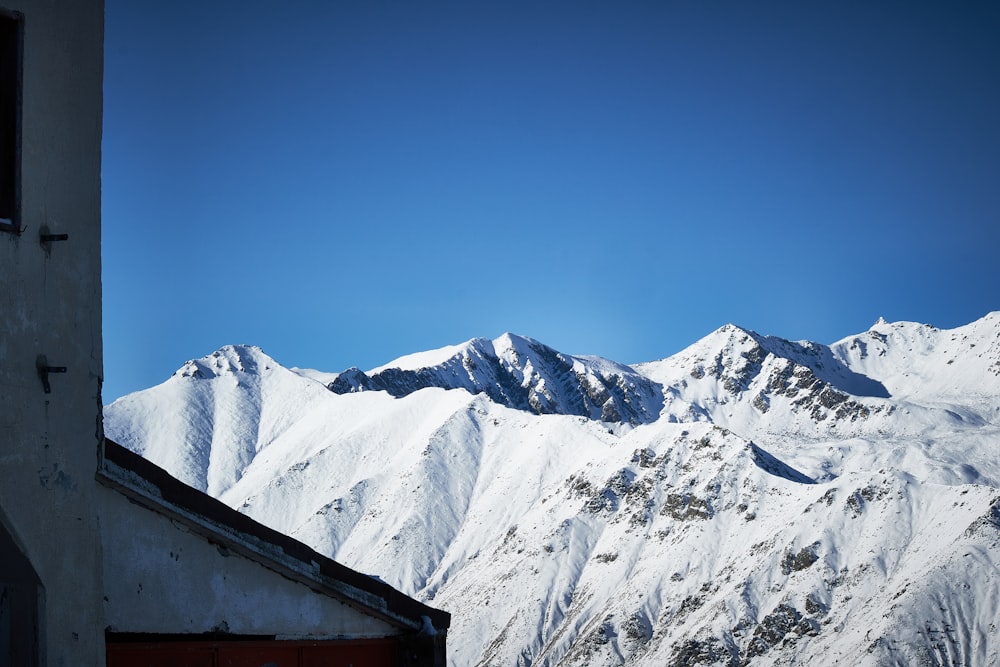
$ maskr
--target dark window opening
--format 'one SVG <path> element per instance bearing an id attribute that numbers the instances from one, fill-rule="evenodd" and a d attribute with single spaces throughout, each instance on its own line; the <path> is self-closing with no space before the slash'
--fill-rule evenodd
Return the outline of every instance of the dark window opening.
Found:
<path id="1" fill-rule="evenodd" d="M 31 564 L 0 521 L 0 665 L 31 667 L 39 663 L 39 599 L 41 592 L 40 582 Z"/>
<path id="2" fill-rule="evenodd" d="M 11 231 L 16 232 L 20 230 L 20 215 L 21 97 L 22 89 L 21 82 L 23 19 L 20 14 L 0 9 L 0 231 Z"/>

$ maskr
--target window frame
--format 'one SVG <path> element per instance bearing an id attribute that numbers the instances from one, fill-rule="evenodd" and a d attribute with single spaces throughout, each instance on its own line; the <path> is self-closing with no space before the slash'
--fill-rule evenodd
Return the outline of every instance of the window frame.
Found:
<path id="1" fill-rule="evenodd" d="M 0 93 L 0 147 L 10 143 L 12 150 L 0 149 L 0 217 L 0 232 L 19 234 L 22 230 L 21 217 L 21 188 L 23 74 L 24 14 L 0 7 L 0 85 L 3 89 Z"/>

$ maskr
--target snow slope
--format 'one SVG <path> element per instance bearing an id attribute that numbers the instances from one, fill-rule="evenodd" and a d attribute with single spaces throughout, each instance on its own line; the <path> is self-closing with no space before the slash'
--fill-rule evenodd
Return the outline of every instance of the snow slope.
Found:
<path id="1" fill-rule="evenodd" d="M 338 374 L 287 370 L 255 347 L 233 346 L 187 364 L 164 383 L 105 407 L 107 435 L 251 516 L 454 614 L 448 640 L 451 665 L 948 664 L 987 665 L 1000 662 L 1000 312 L 950 331 L 912 323 L 876 323 L 870 330 L 829 345 L 781 340 L 727 325 L 673 357 L 631 367 L 595 358 L 566 356 L 533 340 L 508 334 L 409 356 L 365 373 L 355 369 Z"/>

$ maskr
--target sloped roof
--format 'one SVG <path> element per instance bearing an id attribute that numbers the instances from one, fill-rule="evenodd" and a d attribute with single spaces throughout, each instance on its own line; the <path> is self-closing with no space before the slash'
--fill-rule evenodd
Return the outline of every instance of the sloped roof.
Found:
<path id="1" fill-rule="evenodd" d="M 104 457 L 98 476 L 103 483 L 120 491 L 141 505 L 181 521 L 210 541 L 237 552 L 273 570 L 308 585 L 319 593 L 333 597 L 362 611 L 409 630 L 426 632 L 428 620 L 436 632 L 450 627 L 450 613 L 428 606 L 402 593 L 386 583 L 347 567 L 319 553 L 301 542 L 265 526 L 206 494 L 179 481 L 163 469 L 111 440 L 105 440 Z"/>

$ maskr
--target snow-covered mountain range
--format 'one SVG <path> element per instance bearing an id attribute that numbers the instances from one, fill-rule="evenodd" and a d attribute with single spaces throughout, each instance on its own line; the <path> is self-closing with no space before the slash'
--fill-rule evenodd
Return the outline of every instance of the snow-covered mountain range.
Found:
<path id="1" fill-rule="evenodd" d="M 335 373 L 285 368 L 254 346 L 229 346 L 185 365 L 163 384 L 122 398 L 105 408 L 106 434 L 193 486 L 331 556 L 454 614 L 448 640 L 451 665 L 683 665 L 706 664 L 1000 665 L 1000 311 L 950 331 L 911 322 L 882 322 L 831 345 L 788 341 L 726 325 L 672 357 L 629 367 L 609 360 L 563 354 L 536 341 L 508 334 L 405 357 L 373 370 Z"/>

